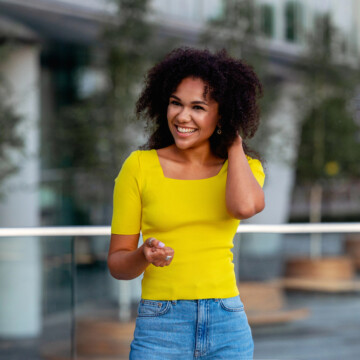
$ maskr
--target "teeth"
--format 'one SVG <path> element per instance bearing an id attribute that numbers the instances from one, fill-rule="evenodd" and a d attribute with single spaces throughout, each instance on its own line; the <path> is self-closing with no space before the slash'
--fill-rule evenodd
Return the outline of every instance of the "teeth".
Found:
<path id="1" fill-rule="evenodd" d="M 196 129 L 187 128 L 177 127 L 177 130 L 182 133 L 191 133 L 196 131 Z"/>

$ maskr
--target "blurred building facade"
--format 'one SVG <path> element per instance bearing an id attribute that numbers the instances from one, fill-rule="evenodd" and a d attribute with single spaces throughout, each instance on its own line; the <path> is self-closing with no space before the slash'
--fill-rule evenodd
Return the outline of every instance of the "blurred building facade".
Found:
<path id="1" fill-rule="evenodd" d="M 80 89 L 80 96 L 85 96 L 101 85 L 103 80 L 100 71 L 89 62 L 89 57 L 99 45 L 101 30 L 106 23 L 113 21 L 114 4 L 104 0 L 0 0 L 0 34 L 3 39 L 11 39 L 16 49 L 1 67 L 1 73 L 5 74 L 12 89 L 11 100 L 24 116 L 24 132 L 26 136 L 26 153 L 31 155 L 23 163 L 20 172 L 2 184 L 7 196 L 0 202 L 0 226 L 37 226 L 41 224 L 54 224 L 46 212 L 58 205 L 55 193 L 40 184 L 61 178 L 61 169 L 53 169 L 46 159 L 40 159 L 39 150 L 45 133 L 40 129 L 42 125 L 56 115 L 60 108 L 73 100 L 74 88 Z M 321 1 L 299 0 L 257 0 L 257 24 L 261 34 L 258 40 L 259 48 L 269 60 L 271 73 L 281 82 L 280 95 L 270 117 L 270 125 L 275 131 L 264 156 L 267 160 L 267 177 L 265 189 L 267 202 L 266 210 L 250 221 L 257 223 L 283 223 L 288 221 L 291 205 L 291 196 L 294 184 L 294 166 L 297 156 L 300 126 L 296 104 L 293 100 L 300 90 L 298 60 L 305 47 L 305 32 L 314 30 L 315 19 L 318 14 L 329 12 L 342 35 L 338 40 L 339 52 L 339 62 L 356 65 L 360 51 L 360 3 L 356 0 L 333 0 Z M 153 0 L 150 18 L 159 25 L 159 36 L 180 37 L 183 44 L 195 45 L 207 20 L 215 18 L 224 11 L 224 1 L 218 0 Z M 39 263 L 40 251 L 38 242 L 35 238 L 33 242 L 28 242 L 30 256 L 23 265 L 34 272 L 29 283 L 29 295 L 21 305 L 32 318 L 17 324 L 17 328 L 9 329 L 8 324 L 16 309 L 10 310 L 5 305 L 0 312 L 0 318 L 6 319 L 0 324 L 0 334 L 15 335 L 36 334 L 39 330 L 40 310 L 38 306 L 39 289 L 41 281 Z M 271 257 L 278 252 L 281 240 L 277 235 L 265 242 L 251 235 L 242 245 L 248 254 L 267 254 Z M 21 281 L 22 268 L 12 269 L 10 263 L 0 270 L 12 274 L 14 283 Z M 65 216 L 72 213 L 66 210 L 69 205 L 64 203 L 61 224 L 78 223 L 73 218 Z M 11 241 L 1 241 L 0 251 L 11 251 Z M 14 298 L 19 298 L 19 294 L 13 293 Z M 284 139 L 288 140 L 284 150 Z"/>
<path id="2" fill-rule="evenodd" d="M 111 20 L 114 7 L 112 1 L 92 0 L 84 0 L 74 3 L 70 1 L 48 0 L 14 1 L 0 0 L 3 29 L 10 26 L 9 21 L 23 27 L 38 37 L 38 43 L 30 46 L 38 49 L 37 61 L 39 101 L 33 105 L 38 106 L 40 126 L 56 115 L 61 106 L 71 103 L 75 86 L 78 91 L 78 96 L 85 96 L 101 85 L 102 80 L 100 71 L 90 65 L 89 58 L 93 49 L 98 46 L 103 25 Z M 341 30 L 341 36 L 338 40 L 339 52 L 339 61 L 357 64 L 360 45 L 359 26 L 360 9 L 358 1 L 348 0 L 344 3 L 336 0 L 320 1 L 257 0 L 257 25 L 260 30 L 258 45 L 270 61 L 270 69 L 276 77 L 281 78 L 285 98 L 279 100 L 279 113 L 272 116 L 275 127 L 284 127 L 283 131 L 286 136 L 293 139 L 280 163 L 293 162 L 297 155 L 297 137 L 299 126 L 296 121 L 296 108 L 293 115 L 290 110 L 283 111 L 288 105 L 286 99 L 290 92 L 297 92 L 299 71 L 295 70 L 305 46 L 305 34 L 313 28 L 316 16 L 322 13 L 330 12 L 336 26 Z M 185 44 L 195 44 L 207 20 L 217 17 L 223 10 L 224 4 L 221 0 L 203 1 L 171 1 L 153 0 L 152 4 L 153 12 L 150 16 L 160 27 L 160 36 L 180 36 Z M 266 222 L 283 222 L 289 211 L 285 205 L 284 215 L 271 209 L 272 197 L 280 201 L 277 192 L 269 190 L 268 199 L 269 209 L 266 215 L 266 210 L 260 218 L 263 223 L 265 215 L 270 217 L 276 213 L 279 219 L 270 219 Z M 272 157 L 278 158 L 279 148 L 278 140 L 276 136 L 264 157 L 268 160 L 269 172 L 267 187 L 270 187 L 272 174 L 277 174 L 270 167 L 273 162 Z M 52 179 L 58 176 L 57 170 L 51 168 L 46 159 L 42 159 L 42 179 Z M 41 195 L 45 210 L 53 200 L 54 195 L 45 188 Z M 289 185 L 281 184 L 279 188 L 292 188 L 290 177 L 278 176 L 276 182 L 289 181 Z M 63 223 L 69 223 L 70 219 L 63 219 Z M 290 197 L 288 192 L 285 196 L 287 202 Z M 8 30 L 3 30 L 5 38 Z M 283 118 L 288 115 L 288 121 Z M 43 140 L 39 136 L 37 141 Z"/>

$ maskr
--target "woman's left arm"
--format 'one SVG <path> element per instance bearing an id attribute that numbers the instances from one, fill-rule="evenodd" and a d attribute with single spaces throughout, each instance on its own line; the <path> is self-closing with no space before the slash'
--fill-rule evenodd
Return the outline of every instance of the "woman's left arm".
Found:
<path id="1" fill-rule="evenodd" d="M 247 219 L 260 212 L 264 209 L 265 203 L 263 190 L 255 178 L 250 167 L 246 156 L 243 150 L 242 139 L 238 134 L 238 136 L 232 145 L 228 148 L 228 170 L 226 186 L 226 204 L 228 212 L 234 217 L 238 219 Z"/>

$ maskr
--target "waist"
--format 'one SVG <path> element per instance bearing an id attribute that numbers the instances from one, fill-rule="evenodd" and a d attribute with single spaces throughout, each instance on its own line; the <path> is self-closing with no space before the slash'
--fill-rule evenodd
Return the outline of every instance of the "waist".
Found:
<path id="1" fill-rule="evenodd" d="M 215 298 L 226 298 L 238 295 L 238 292 L 234 270 L 234 266 L 232 262 L 232 257 L 229 256 L 224 259 L 216 259 L 216 261 L 208 261 L 204 263 L 203 261 L 189 262 L 179 260 L 175 262 L 175 256 L 172 263 L 166 267 L 157 267 L 150 265 L 146 270 L 142 282 L 142 298 L 150 300 L 191 300 Z"/>

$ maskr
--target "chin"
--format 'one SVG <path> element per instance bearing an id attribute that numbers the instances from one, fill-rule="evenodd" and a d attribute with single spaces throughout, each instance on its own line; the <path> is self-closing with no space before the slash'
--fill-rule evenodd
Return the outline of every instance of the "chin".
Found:
<path id="1" fill-rule="evenodd" d="M 174 143 L 176 147 L 182 150 L 185 150 L 192 147 L 190 144 L 184 144 L 183 142 L 179 142 L 175 141 Z"/>

